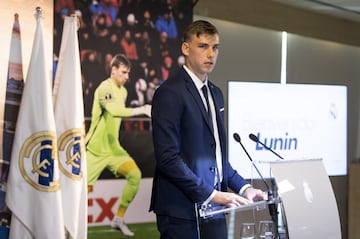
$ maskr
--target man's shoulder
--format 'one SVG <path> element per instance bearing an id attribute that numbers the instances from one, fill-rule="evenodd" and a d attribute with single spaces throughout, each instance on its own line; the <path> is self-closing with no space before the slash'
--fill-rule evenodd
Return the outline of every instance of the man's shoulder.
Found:
<path id="1" fill-rule="evenodd" d="M 208 87 L 212 89 L 214 92 L 214 90 L 217 91 L 223 92 L 222 91 L 220 88 L 220 87 L 217 86 L 217 85 L 210 81 L 208 81 Z"/>
<path id="2" fill-rule="evenodd" d="M 123 94 L 127 92 L 125 88 L 125 90 L 123 90 L 117 87 L 116 86 L 109 78 L 101 82 L 97 88 L 97 94 L 101 97 L 105 95 L 110 95 Z M 124 88 L 126 87 L 121 87 Z"/>
<path id="3" fill-rule="evenodd" d="M 112 85 L 110 80 L 109 79 L 108 77 L 107 79 L 106 79 L 101 82 L 100 83 L 97 88 L 98 89 L 109 87 Z"/>
<path id="4" fill-rule="evenodd" d="M 165 81 L 164 81 L 162 85 L 169 86 L 179 85 L 183 84 L 188 80 L 189 76 L 183 68 L 181 68 L 173 74 Z"/>
<path id="5" fill-rule="evenodd" d="M 186 85 L 186 72 L 183 70 L 179 70 L 160 85 L 155 92 L 154 98 L 155 96 L 155 98 L 162 94 L 161 98 L 165 95 L 172 95 L 172 97 L 177 97 L 182 95 L 185 93 Z"/>

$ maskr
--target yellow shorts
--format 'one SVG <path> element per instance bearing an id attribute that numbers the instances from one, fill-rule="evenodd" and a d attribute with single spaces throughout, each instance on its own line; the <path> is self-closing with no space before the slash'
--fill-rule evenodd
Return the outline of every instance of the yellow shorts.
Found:
<path id="1" fill-rule="evenodd" d="M 125 163 L 130 161 L 134 161 L 132 157 L 125 151 L 124 151 L 122 155 L 97 156 L 90 152 L 91 151 L 86 151 L 87 169 L 87 177 L 88 185 L 94 185 L 97 180 L 106 167 L 108 169 L 114 174 L 115 177 L 119 177 L 118 171 L 121 165 Z"/>

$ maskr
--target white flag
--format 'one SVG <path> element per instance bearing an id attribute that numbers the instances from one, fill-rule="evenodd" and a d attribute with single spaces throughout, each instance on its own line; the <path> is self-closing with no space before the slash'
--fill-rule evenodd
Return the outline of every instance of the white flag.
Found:
<path id="1" fill-rule="evenodd" d="M 77 31 L 78 27 L 78 19 L 75 17 L 65 17 L 58 65 L 56 75 L 54 86 L 54 96 L 53 94 L 56 126 L 58 141 L 59 162 L 60 170 L 60 178 L 62 189 L 64 224 L 71 238 L 82 239 L 87 239 L 87 185 L 84 137 L 85 133 L 84 124 L 84 111 L 79 50 Z"/>
<path id="2" fill-rule="evenodd" d="M 57 154 L 56 130 L 55 125 L 51 89 L 51 79 L 49 76 L 49 71 L 46 67 L 41 11 L 38 9 L 35 35 L 33 45 L 25 86 L 23 92 L 16 128 L 12 153 L 6 198 L 6 202 L 13 214 L 10 230 L 10 239 L 25 239 L 29 238 L 44 239 L 65 239 L 64 232 L 63 214 L 61 206 L 61 196 L 59 176 L 59 168 Z"/>
<path id="3" fill-rule="evenodd" d="M 3 89 L 6 89 L 5 105 L 1 105 L 0 108 L 4 106 L 0 111 L 4 110 L 4 116 L 0 118 L 4 120 L 4 126 L 0 130 L 0 192 L 0 221 L 2 222 L 0 226 L 0 238 L 8 238 L 7 234 L 9 229 L 10 223 L 11 213 L 5 202 L 6 191 L 6 187 L 8 176 L 12 149 L 15 132 L 16 123 L 24 85 L 22 62 L 21 33 L 20 32 L 19 16 L 16 12 L 14 15 L 14 20 L 11 37 L 9 58 L 8 73 L 6 85 Z"/>

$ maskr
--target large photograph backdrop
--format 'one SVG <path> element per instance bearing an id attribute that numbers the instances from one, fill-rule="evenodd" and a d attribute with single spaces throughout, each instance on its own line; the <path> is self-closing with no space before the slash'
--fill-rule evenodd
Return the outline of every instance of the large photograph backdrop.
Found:
<path id="1" fill-rule="evenodd" d="M 110 75 L 110 61 L 115 54 L 122 53 L 126 55 L 132 63 L 132 69 L 130 75 L 130 81 L 124 86 L 128 89 L 127 107 L 136 107 L 151 103 L 153 94 L 157 87 L 184 63 L 184 58 L 181 54 L 180 47 L 183 29 L 192 21 L 193 9 L 193 0 L 187 0 L 67 0 L 54 0 L 54 73 L 55 71 L 60 47 L 64 16 L 75 14 L 79 17 L 79 43 L 81 58 L 81 67 L 82 73 L 86 123 L 86 129 L 90 126 L 92 104 L 94 91 L 100 83 Z M 120 136 L 120 143 L 136 161 L 142 171 L 144 177 L 152 177 L 155 165 L 151 134 L 151 122 L 149 118 L 143 117 L 123 118 Z M 114 178 L 110 172 L 105 171 L 100 178 L 105 179 Z"/>

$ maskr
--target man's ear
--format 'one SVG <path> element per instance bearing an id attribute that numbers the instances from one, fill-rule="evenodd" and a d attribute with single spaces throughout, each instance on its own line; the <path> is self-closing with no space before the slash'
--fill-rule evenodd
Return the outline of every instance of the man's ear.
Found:
<path id="1" fill-rule="evenodd" d="M 187 56 L 189 51 L 189 43 L 187 42 L 183 42 L 181 46 L 181 48 L 183 55 Z"/>

